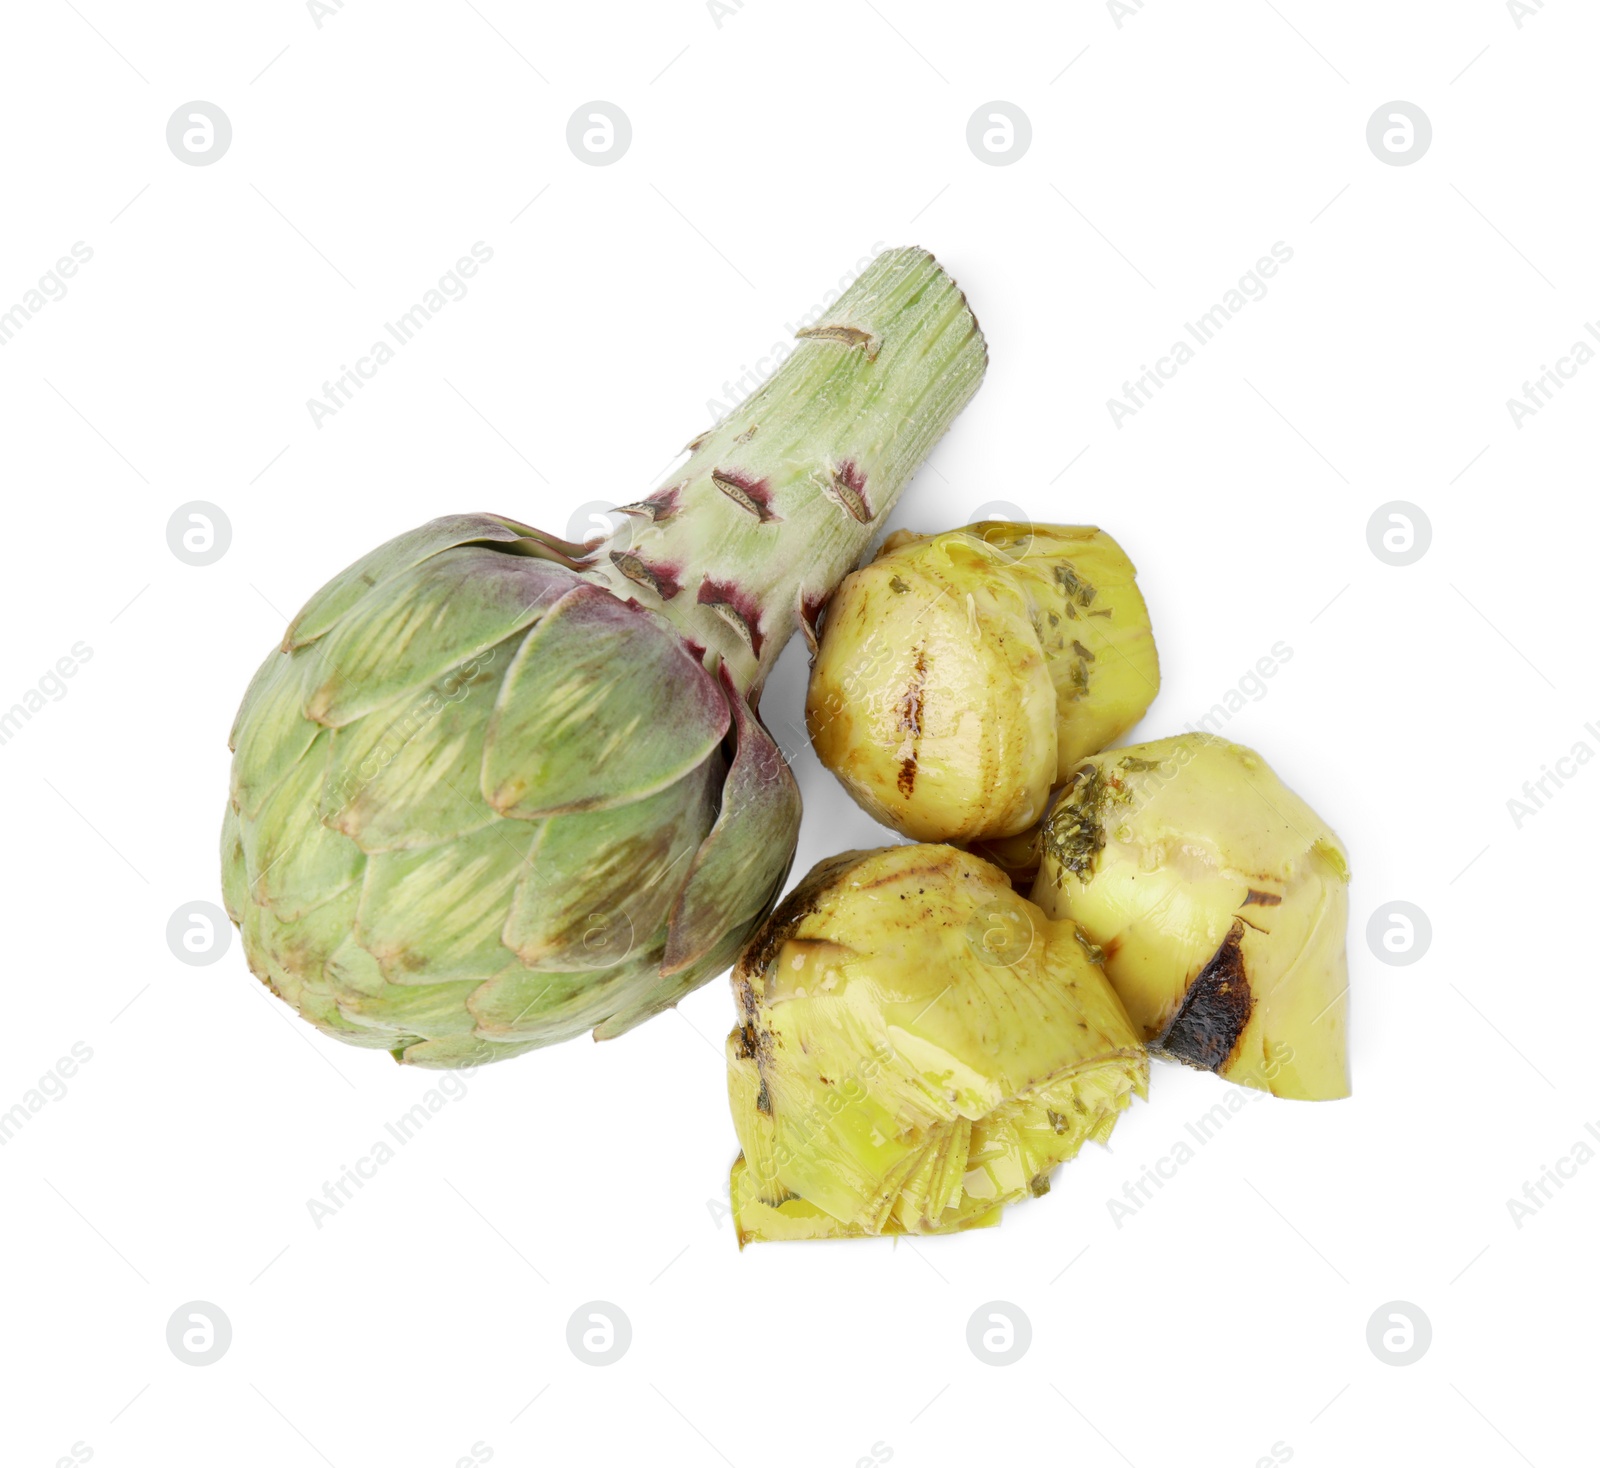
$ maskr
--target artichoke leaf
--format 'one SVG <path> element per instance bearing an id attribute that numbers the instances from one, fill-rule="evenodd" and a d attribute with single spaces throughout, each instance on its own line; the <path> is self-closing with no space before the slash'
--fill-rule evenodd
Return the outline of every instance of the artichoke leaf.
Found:
<path id="1" fill-rule="evenodd" d="M 484 736 L 502 681 L 522 637 L 516 633 L 478 657 L 458 665 L 426 688 L 409 691 L 398 699 L 333 732 L 331 758 L 321 796 L 322 820 L 351 837 L 367 852 L 424 847 L 481 829 L 500 817 L 482 798 L 478 777 Z"/>
<path id="2" fill-rule="evenodd" d="M 633 953 L 610 969 L 562 973 L 533 971 L 516 962 L 481 985 L 467 1001 L 479 1036 L 497 1042 L 529 1041 L 549 1045 L 583 1033 L 659 981 L 660 949 Z"/>
<path id="3" fill-rule="evenodd" d="M 383 852 L 368 858 L 356 920 L 356 940 L 377 959 L 385 978 L 392 983 L 430 983 L 487 978 L 501 971 L 511 957 L 500 937 L 514 888 L 527 869 L 527 854 L 538 832 L 522 822 L 501 821 L 444 845 L 412 851 Z"/>
<path id="4" fill-rule="evenodd" d="M 469 513 L 443 516 L 389 540 L 353 563 L 313 594 L 290 623 L 283 640 L 284 651 L 294 651 L 322 637 L 366 597 L 397 576 L 444 550 L 471 542 L 509 542 L 540 533 L 520 523 L 489 514 Z"/>
<path id="5" fill-rule="evenodd" d="M 482 657 L 512 633 L 527 626 L 578 582 L 577 576 L 554 563 L 477 546 L 461 546 L 435 556 L 391 578 L 342 619 L 310 655 L 321 654 L 321 675 L 307 693 L 302 712 L 316 722 L 336 729 L 409 692 L 423 690 L 452 669 Z"/>
<path id="6" fill-rule="evenodd" d="M 241 915 L 250 898 L 238 813 L 230 801 L 227 806 L 221 835 L 222 885 L 225 911 L 235 924 L 241 923 Z"/>
<path id="7" fill-rule="evenodd" d="M 642 945 L 660 946 L 655 939 L 688 873 L 690 859 L 711 827 L 716 807 L 716 788 L 724 769 L 721 753 L 714 748 L 697 769 L 653 796 L 613 809 L 553 816 L 539 822 L 527 867 L 518 883 L 501 939 L 528 968 L 558 973 L 612 968 Z"/>
<path id="8" fill-rule="evenodd" d="M 466 1069 L 514 1057 L 542 1047 L 545 1041 L 505 1043 L 488 1040 L 474 1034 L 462 1034 L 410 1043 L 396 1052 L 396 1059 L 406 1065 L 419 1068 L 451 1070 Z"/>
<path id="9" fill-rule="evenodd" d="M 702 763 L 726 734 L 731 716 L 720 689 L 678 636 L 650 614 L 625 604 L 600 587 L 582 584 L 555 604 L 526 637 L 507 675 L 485 741 L 481 778 L 484 797 L 500 813 L 521 819 L 625 805 L 665 789 Z"/>
<path id="10" fill-rule="evenodd" d="M 428 1040 L 472 1034 L 475 1023 L 467 1007 L 468 998 L 479 985 L 473 980 L 435 984 L 413 985 L 387 985 L 383 993 L 372 996 L 339 997 L 336 1001 L 341 1016 L 351 1024 L 363 1029 L 385 1032 L 392 1036 L 417 1037 Z"/>
<path id="11" fill-rule="evenodd" d="M 734 718 L 736 750 L 723 787 L 722 802 L 714 826 L 695 854 L 686 883 L 671 914 L 663 973 L 679 973 L 697 965 L 730 934 L 744 929 L 768 912 L 789 872 L 801 815 L 799 789 L 777 745 L 741 695 L 733 688 L 725 670 L 718 674 Z"/>
<path id="12" fill-rule="evenodd" d="M 261 942 L 275 963 L 295 974 L 300 982 L 314 988 L 335 993 L 339 988 L 338 980 L 328 972 L 329 962 L 347 939 L 359 896 L 359 886 L 352 884 L 331 898 L 292 918 L 270 911 L 262 917 L 259 930 Z"/>
<path id="13" fill-rule="evenodd" d="M 320 732 L 318 725 L 304 718 L 301 711 L 306 693 L 319 676 L 319 657 L 314 652 L 296 657 L 275 651 L 262 663 L 244 697 L 230 737 L 230 748 L 234 751 L 229 784 L 231 802 L 247 816 L 256 817 L 266 799 L 281 785 L 293 767 L 304 758 Z"/>
<path id="14" fill-rule="evenodd" d="M 728 933 L 719 944 L 687 969 L 672 970 L 662 967 L 654 981 L 638 993 L 631 1002 L 620 1007 L 594 1028 L 594 1038 L 599 1041 L 617 1038 L 667 1009 L 712 977 L 728 968 L 737 956 L 749 932 L 742 929 Z"/>
<path id="15" fill-rule="evenodd" d="M 270 907 L 279 919 L 294 919 L 341 893 L 361 880 L 365 857 L 355 842 L 321 824 L 318 800 L 328 758 L 328 740 L 325 730 L 253 817 L 244 810 L 240 822 L 250 894 L 255 903 Z"/>

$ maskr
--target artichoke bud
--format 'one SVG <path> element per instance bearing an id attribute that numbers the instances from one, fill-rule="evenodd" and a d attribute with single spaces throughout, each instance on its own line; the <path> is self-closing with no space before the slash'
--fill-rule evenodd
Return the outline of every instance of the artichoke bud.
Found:
<path id="1" fill-rule="evenodd" d="M 1052 1169 L 1073 1157 L 1087 1138 L 1103 1142 L 1133 1093 L 1145 1094 L 1146 1055 L 1123 1008 L 1069 921 L 1053 921 L 1014 891 L 1002 873 L 968 853 L 943 845 L 910 845 L 845 853 L 816 865 L 751 939 L 732 975 L 740 1021 L 727 1041 L 730 1104 L 742 1151 L 732 1170 L 731 1193 L 741 1244 L 753 1240 L 945 1233 L 997 1223 L 1005 1204 L 1047 1191 Z"/>
<path id="2" fill-rule="evenodd" d="M 801 807 L 794 778 L 755 711 L 759 687 L 784 645 L 866 547 L 912 473 L 979 385 L 987 359 L 983 338 L 957 287 L 926 251 L 886 251 L 838 298 L 763 387 L 687 448 L 688 457 L 610 540 L 577 546 L 500 515 L 450 515 L 386 542 L 314 594 L 248 687 L 229 741 L 234 754 L 222 846 L 224 895 L 253 973 L 323 1032 L 413 1064 L 448 1067 L 493 1061 L 588 1031 L 608 1039 L 659 1012 L 725 968 L 778 897 L 792 860 Z"/>
<path id="3" fill-rule="evenodd" d="M 1057 798 L 1043 829 L 1043 859 L 1032 898 L 1051 917 L 1070 917 L 1101 954 L 1105 971 L 1143 1038 L 1157 1051 L 1243 1085 L 1302 1100 L 1347 1096 L 1347 861 L 1338 837 L 1253 751 L 1202 732 L 1102 753 L 1080 765 Z"/>
<path id="4" fill-rule="evenodd" d="M 806 722 L 819 758 L 874 818 L 917 840 L 963 841 L 1012 837 L 1037 824 L 1055 787 L 1081 759 L 1120 737 L 1139 720 L 1157 692 L 1159 677 L 1154 639 L 1132 563 L 1113 539 L 1094 528 L 984 522 L 936 536 L 892 535 L 872 563 L 844 579 L 829 605 L 808 693 Z"/>

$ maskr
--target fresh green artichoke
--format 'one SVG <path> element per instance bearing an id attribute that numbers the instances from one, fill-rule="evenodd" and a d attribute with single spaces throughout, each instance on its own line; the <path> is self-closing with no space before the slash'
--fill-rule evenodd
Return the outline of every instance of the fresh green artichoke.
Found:
<path id="1" fill-rule="evenodd" d="M 801 804 L 791 774 L 754 710 L 762 681 L 797 626 L 812 636 L 819 606 L 864 550 L 914 470 L 977 388 L 987 361 L 982 336 L 958 288 L 926 252 L 902 249 L 879 256 L 758 393 L 689 447 L 690 458 L 657 493 L 630 507 L 633 534 L 581 547 L 498 515 L 449 515 L 387 542 L 314 594 L 248 687 L 230 738 L 234 756 L 222 845 L 224 895 L 254 973 L 323 1032 L 414 1064 L 449 1067 L 492 1061 L 593 1030 L 599 1039 L 623 1033 L 724 969 L 776 899 L 791 863 Z"/>

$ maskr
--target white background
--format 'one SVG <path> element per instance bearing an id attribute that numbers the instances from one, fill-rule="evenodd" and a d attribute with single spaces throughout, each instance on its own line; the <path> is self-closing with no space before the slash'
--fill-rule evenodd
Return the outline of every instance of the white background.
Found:
<path id="1" fill-rule="evenodd" d="M 1591 905 L 1600 768 L 1588 764 L 1518 829 L 1506 803 L 1600 721 L 1590 616 L 1599 363 L 1518 429 L 1505 403 L 1597 318 L 1593 7 L 1553 0 L 1519 27 L 1501 2 L 1134 1 L 1120 27 L 1103 4 L 752 0 L 718 24 L 698 0 L 522 7 L 505 0 L 350 1 L 319 28 L 301 4 L 46 2 L 7 14 L 0 310 L 81 239 L 94 258 L 0 350 L 7 520 L 0 708 L 83 641 L 93 655 L 0 752 L 7 920 L 1 1110 L 79 1043 L 94 1057 L 0 1149 L 6 1464 L 125 1464 L 416 1465 L 498 1462 L 844 1465 L 1065 1459 L 1083 1465 L 1317 1464 L 1591 1462 L 1598 1165 L 1585 1165 L 1518 1228 L 1506 1203 L 1600 1122 Z M 319 1037 L 247 976 L 238 942 L 211 968 L 179 964 L 163 936 L 174 909 L 215 900 L 229 722 L 249 675 L 304 597 L 365 549 L 440 512 L 492 509 L 563 531 L 574 505 L 646 493 L 732 381 L 878 242 L 929 246 L 965 287 L 990 341 L 988 382 L 902 500 L 894 523 L 943 529 L 990 500 L 1115 533 L 1141 567 L 1165 676 L 1141 738 L 1197 720 L 1281 640 L 1294 656 L 1229 725 L 1337 827 L 1352 853 L 1353 1100 L 1320 1105 L 1254 1100 L 1119 1229 L 1107 1205 L 1224 1093 L 1217 1079 L 1160 1066 L 1149 1099 L 996 1231 L 909 1244 L 737 1247 L 719 1207 L 734 1149 L 719 1048 L 733 1011 L 723 979 L 618 1043 L 577 1042 L 490 1069 L 319 1230 L 306 1203 L 440 1079 Z M 349 407 L 315 427 L 305 401 L 480 239 L 494 260 Z M 1294 259 L 1150 405 L 1116 428 L 1105 402 L 1280 240 Z M 807 819 L 796 864 L 887 839 L 800 750 Z M 568 116 L 594 98 L 628 113 L 633 146 L 613 167 L 586 167 L 566 146 Z M 194 98 L 228 113 L 232 148 L 208 167 L 180 164 L 164 142 L 168 116 Z M 1432 118 L 1432 149 L 1413 166 L 1387 167 L 1367 147 L 1367 118 L 1401 98 Z M 992 98 L 1025 110 L 1034 140 L 1019 162 L 989 167 L 967 148 L 967 119 Z M 583 1365 L 566 1346 L 568 1316 L 597 1299 L 628 1315 L 633 1345 L 615 1366 Z M 1434 936 L 1420 962 L 1388 967 L 1368 950 L 1367 919 L 1394 899 L 1421 906 Z M 1392 499 L 1422 507 L 1434 537 L 1420 562 L 1393 568 L 1368 549 L 1368 517 Z M 232 548 L 202 569 L 168 551 L 167 518 L 191 499 L 227 512 Z M 168 1317 L 198 1299 L 230 1318 L 231 1350 L 202 1369 L 167 1349 Z M 966 1322 L 993 1299 L 1027 1314 L 1032 1348 L 1005 1369 L 975 1359 Z M 1368 1349 L 1372 1312 L 1398 1299 L 1432 1320 L 1428 1354 L 1400 1369 Z M 791 647 L 763 707 L 785 747 L 797 746 L 805 660 Z"/>

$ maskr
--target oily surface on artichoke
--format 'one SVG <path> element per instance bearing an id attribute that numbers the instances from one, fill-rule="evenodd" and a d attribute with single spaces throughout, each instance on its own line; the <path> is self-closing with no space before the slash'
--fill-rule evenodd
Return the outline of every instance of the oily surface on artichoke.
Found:
<path id="1" fill-rule="evenodd" d="M 1101 953 L 1104 968 L 1142 1037 L 1158 1052 L 1284 1098 L 1329 1099 L 1348 1096 L 1346 940 L 1349 869 L 1338 836 L 1253 751 L 1202 732 L 1104 752 L 1080 765 L 1058 797 L 1045 824 L 1034 901 L 1052 916 L 1071 917 Z"/>
<path id="2" fill-rule="evenodd" d="M 234 753 L 222 845 L 225 900 L 255 974 L 323 1032 L 421 1066 L 458 1066 L 502 1058 L 594 1029 L 599 1038 L 622 1033 L 725 968 L 786 877 L 799 815 L 799 796 L 779 752 L 739 693 L 705 667 L 667 622 L 583 578 L 579 548 L 502 517 L 462 514 L 432 521 L 363 557 L 311 598 L 249 686 L 229 740 Z"/>
<path id="3" fill-rule="evenodd" d="M 1071 923 L 1050 920 L 1012 890 L 1003 873 L 949 846 L 920 845 L 843 854 L 821 863 L 791 892 L 742 953 L 732 979 L 741 1020 L 727 1040 L 730 1100 L 742 1152 L 733 1167 L 730 1190 L 741 1241 L 941 1233 L 997 1223 L 1004 1204 L 1047 1191 L 1050 1172 L 1091 1138 L 1104 1141 L 1133 1092 L 1145 1093 L 1147 1058 L 1118 998 L 1088 956 Z"/>
<path id="4" fill-rule="evenodd" d="M 1039 823 L 1051 792 L 1080 759 L 1120 737 L 1137 722 L 1157 693 L 1159 676 L 1155 643 L 1132 563 L 1112 538 L 1095 528 L 990 522 L 934 536 L 891 535 L 876 560 L 846 578 L 830 602 L 807 699 L 807 726 L 819 757 L 870 815 L 915 840 L 958 841 L 1016 836 Z"/>

